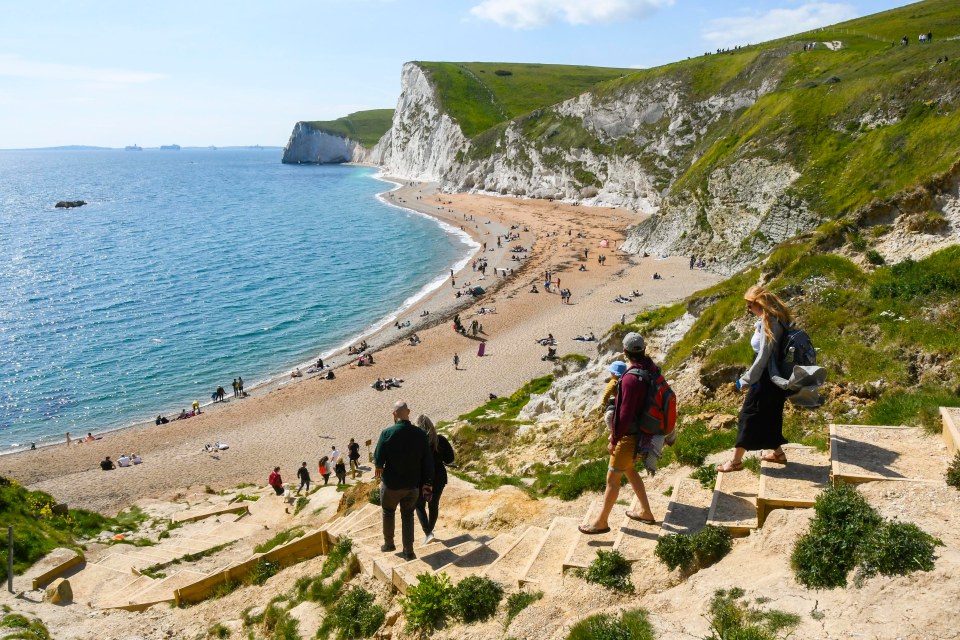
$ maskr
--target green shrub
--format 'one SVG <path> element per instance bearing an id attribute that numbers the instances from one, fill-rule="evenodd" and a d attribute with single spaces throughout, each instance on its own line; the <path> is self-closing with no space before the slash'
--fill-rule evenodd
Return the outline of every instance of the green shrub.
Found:
<path id="1" fill-rule="evenodd" d="M 380 506 L 381 504 L 381 500 L 379 488 L 378 486 L 374 486 L 368 495 L 368 502 L 373 505 Z"/>
<path id="2" fill-rule="evenodd" d="M 800 616 L 775 610 L 764 611 L 751 606 L 742 600 L 744 593 L 742 589 L 736 588 L 728 590 L 716 590 L 709 607 L 711 635 L 707 640 L 776 640 L 780 632 L 789 632 L 800 623 Z"/>
<path id="3" fill-rule="evenodd" d="M 656 544 L 655 555 L 671 570 L 680 568 L 686 573 L 691 573 L 697 570 L 711 566 L 727 555 L 732 548 L 732 536 L 725 528 L 708 525 L 692 536 L 673 534 L 661 537 Z"/>
<path id="4" fill-rule="evenodd" d="M 50 640 L 51 636 L 48 630 L 42 621 L 38 618 L 30 619 L 22 615 L 8 612 L 0 620 L 0 633 L 5 640 Z"/>
<path id="5" fill-rule="evenodd" d="M 884 522 L 874 532 L 860 547 L 858 551 L 859 561 L 854 583 L 861 586 L 865 578 L 880 574 L 886 576 L 906 575 L 916 570 L 929 571 L 934 567 L 934 548 L 943 544 L 940 540 L 926 533 L 912 523 Z"/>
<path id="6" fill-rule="evenodd" d="M 846 577 L 857 563 L 857 548 L 861 541 L 869 537 L 883 520 L 852 485 L 838 484 L 830 487 L 820 494 L 815 501 L 815 516 L 811 523 L 810 530 L 797 541 L 791 556 L 791 563 L 798 581 L 808 588 L 831 588 L 846 586 Z"/>
<path id="7" fill-rule="evenodd" d="M 331 611 L 327 619 L 332 627 L 339 630 L 337 636 L 338 640 L 370 637 L 378 630 L 385 620 L 385 613 L 383 608 L 375 603 L 375 598 L 373 594 L 359 586 L 355 586 L 343 594 Z"/>
<path id="8" fill-rule="evenodd" d="M 958 451 L 946 473 L 946 480 L 947 484 L 960 490 L 960 451 Z"/>
<path id="9" fill-rule="evenodd" d="M 467 623 L 486 620 L 495 615 L 498 606 L 504 595 L 504 589 L 500 584 L 486 577 L 473 575 L 465 578 L 453 588 L 451 595 L 452 612 L 457 617 Z"/>
<path id="10" fill-rule="evenodd" d="M 589 582 L 599 584 L 611 590 L 627 593 L 633 593 L 635 589 L 630 577 L 631 573 L 631 565 L 622 554 L 615 550 L 610 551 L 598 550 L 597 556 L 586 569 L 578 569 L 576 572 L 578 576 Z"/>
<path id="11" fill-rule="evenodd" d="M 322 566 L 320 576 L 322 578 L 326 578 L 332 575 L 343 563 L 352 551 L 352 540 L 345 536 L 340 538 L 328 554 Z"/>
<path id="12" fill-rule="evenodd" d="M 411 628 L 420 632 L 428 632 L 440 627 L 451 610 L 452 585 L 448 576 L 444 573 L 434 574 L 425 572 L 417 576 L 418 584 L 408 589 L 405 597 L 399 598 L 406 622 Z"/>
<path id="13" fill-rule="evenodd" d="M 544 594 L 542 591 L 531 592 L 525 591 L 511 593 L 507 600 L 507 609 L 506 626 L 509 626 L 510 622 L 523 610 L 530 605 L 542 598 Z"/>
<path id="14" fill-rule="evenodd" d="M 690 477 L 699 481 L 700 485 L 705 489 L 712 490 L 716 483 L 718 473 L 716 465 L 701 465 L 691 473 Z"/>
<path id="15" fill-rule="evenodd" d="M 833 588 L 846 586 L 848 573 L 856 567 L 855 583 L 859 586 L 867 578 L 874 575 L 906 575 L 916 570 L 930 571 L 934 565 L 934 548 L 943 543 L 909 523 L 885 522 L 854 487 L 847 485 L 835 485 L 822 492 L 815 502 L 815 516 L 811 523 L 810 530 L 797 541 L 791 557 L 791 563 L 798 581 L 808 588 Z"/>
<path id="16" fill-rule="evenodd" d="M 241 493 L 235 496 L 233 501 L 236 502 L 246 501 L 253 502 L 260 500 L 260 496 Z"/>
<path id="17" fill-rule="evenodd" d="M 642 609 L 631 609 L 623 612 L 620 618 L 607 614 L 597 614 L 580 621 L 572 627 L 566 640 L 655 640 L 654 630 L 647 617 L 646 612 Z"/>
<path id="18" fill-rule="evenodd" d="M 254 566 L 250 574 L 250 583 L 257 585 L 262 585 L 271 577 L 277 574 L 280 570 L 280 564 L 276 561 L 269 561 L 261 557 Z"/>
<path id="19" fill-rule="evenodd" d="M 293 515 L 294 516 L 298 515 L 301 510 L 306 507 L 309 502 L 309 498 L 305 496 L 301 496 L 297 498 Z"/>
<path id="20" fill-rule="evenodd" d="M 216 623 L 209 628 L 207 632 L 207 636 L 211 638 L 217 638 L 221 639 L 228 638 L 231 634 L 230 629 L 221 623 Z"/>
<path id="21" fill-rule="evenodd" d="M 866 252 L 865 256 L 867 260 L 870 264 L 878 266 L 883 265 L 885 261 L 882 255 L 878 251 L 871 249 Z"/>

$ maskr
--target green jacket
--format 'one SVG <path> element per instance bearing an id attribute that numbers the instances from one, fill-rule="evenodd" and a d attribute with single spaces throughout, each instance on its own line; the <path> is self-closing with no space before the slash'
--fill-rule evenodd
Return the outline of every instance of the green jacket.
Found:
<path id="1" fill-rule="evenodd" d="M 381 433 L 375 450 L 374 459 L 376 467 L 383 469 L 382 482 L 388 489 L 404 489 L 417 488 L 427 484 L 433 484 L 434 464 L 426 433 L 408 421 L 404 420 L 396 423 Z"/>

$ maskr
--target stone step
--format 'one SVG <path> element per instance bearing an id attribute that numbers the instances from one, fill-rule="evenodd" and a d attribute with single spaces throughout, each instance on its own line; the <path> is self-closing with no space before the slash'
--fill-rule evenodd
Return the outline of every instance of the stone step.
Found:
<path id="1" fill-rule="evenodd" d="M 374 505 L 365 505 L 363 508 L 347 515 L 327 523 L 326 530 L 332 537 L 339 537 L 343 532 L 348 531 L 351 526 L 360 519 L 364 517 L 363 511 L 368 506 Z"/>
<path id="2" fill-rule="evenodd" d="M 519 581 L 534 554 L 541 546 L 547 535 L 547 530 L 540 527 L 531 526 L 524 531 L 511 546 L 484 571 L 483 575 L 510 588 L 519 587 Z"/>
<path id="3" fill-rule="evenodd" d="M 393 567 L 392 580 L 394 586 L 401 594 L 405 594 L 408 588 L 417 584 L 419 575 L 425 572 L 429 573 L 442 572 L 445 567 L 458 561 L 482 547 L 483 543 L 477 540 L 470 540 L 453 547 L 442 547 L 433 551 L 429 546 L 430 552 L 415 559 Z"/>
<path id="4" fill-rule="evenodd" d="M 625 514 L 619 526 L 613 548 L 623 555 L 627 560 L 632 562 L 648 556 L 653 552 L 659 535 L 662 516 L 658 515 L 656 506 L 652 506 L 655 515 L 660 520 L 655 524 L 646 524 L 627 518 Z M 634 496 L 629 509 L 634 513 L 639 513 L 641 510 L 638 499 Z"/>
<path id="5" fill-rule="evenodd" d="M 562 566 L 571 545 L 580 533 L 576 530 L 579 523 L 578 519 L 566 517 L 556 517 L 551 523 L 547 530 L 547 534 L 539 548 L 530 560 L 519 581 L 521 586 L 530 583 L 537 583 L 541 589 L 552 585 L 562 577 Z"/>
<path id="6" fill-rule="evenodd" d="M 149 606 L 163 602 L 173 602 L 175 598 L 175 590 L 204 578 L 206 574 L 195 571 L 183 569 L 132 594 L 129 598 L 128 605 Z"/>
<path id="7" fill-rule="evenodd" d="M 692 535 L 703 529 L 706 524 L 713 497 L 713 491 L 703 488 L 697 480 L 687 477 L 680 477 L 675 484 L 668 507 L 660 528 L 660 536 L 675 534 Z"/>
<path id="8" fill-rule="evenodd" d="M 834 481 L 840 480 L 850 483 L 859 483 L 880 480 L 942 482 L 944 471 L 950 460 L 944 441 L 927 434 L 920 428 L 901 426 L 871 426 L 830 424 L 830 432 L 832 472 Z"/>
<path id="9" fill-rule="evenodd" d="M 940 411 L 943 424 L 942 437 L 946 445 L 949 456 L 954 456 L 960 448 L 960 408 L 946 407 L 940 407 Z"/>
<path id="10" fill-rule="evenodd" d="M 160 580 L 144 576 L 139 576 L 138 578 L 117 591 L 111 592 L 99 598 L 100 599 L 94 605 L 99 608 L 109 608 L 126 602 L 129 595 L 149 587 Z"/>
<path id="11" fill-rule="evenodd" d="M 225 514 L 240 514 L 248 512 L 249 503 L 243 502 L 196 510 L 188 509 L 180 512 L 174 515 L 171 521 L 177 523 L 181 523 L 198 521 Z"/>
<path id="12" fill-rule="evenodd" d="M 604 534 L 588 535 L 577 532 L 565 558 L 562 564 L 562 569 L 587 567 L 596 557 L 596 551 L 601 550 L 609 551 L 614 549 L 617 538 L 620 532 L 620 526 L 625 519 L 625 514 L 628 509 L 628 505 L 615 504 L 608 517 L 608 523 L 611 530 Z M 603 504 L 603 499 L 598 499 L 591 503 L 580 524 L 584 526 L 592 524 L 601 511 Z"/>
<path id="13" fill-rule="evenodd" d="M 831 463 L 828 455 L 810 447 L 794 445 L 784 445 L 783 449 L 788 461 L 786 465 L 762 460 L 757 502 L 758 520 L 761 527 L 770 511 L 776 508 L 811 508 L 820 492 L 829 486 L 830 480 Z"/>
<path id="14" fill-rule="evenodd" d="M 370 536 L 362 541 L 361 564 L 366 569 L 369 564 L 369 572 L 376 578 L 388 586 L 393 586 L 393 568 L 407 562 L 401 556 L 399 551 L 389 552 L 381 552 L 380 547 L 383 542 L 382 531 L 375 536 Z M 419 544 L 415 543 L 414 550 L 419 557 L 447 547 L 453 547 L 473 539 L 469 534 L 463 534 L 445 539 L 441 537 L 443 532 L 439 531 L 437 540 L 428 545 Z"/>
<path id="15" fill-rule="evenodd" d="M 745 468 L 738 472 L 718 473 L 708 513 L 706 524 L 727 529 L 733 536 L 743 536 L 758 528 L 757 497 L 759 486 L 759 478 L 751 471 Z"/>
<path id="16" fill-rule="evenodd" d="M 444 572 L 449 576 L 454 584 L 470 575 L 478 575 L 482 573 L 495 562 L 515 544 L 516 538 L 509 534 L 503 534 L 486 543 L 444 568 Z"/>
<path id="17" fill-rule="evenodd" d="M 140 556 L 124 553 L 111 553 L 97 561 L 96 566 L 99 566 L 123 572 L 132 573 L 134 569 L 140 569 L 154 564 L 154 561 L 146 559 Z"/>
<path id="18" fill-rule="evenodd" d="M 233 522 L 223 523 L 206 534 L 205 538 L 212 541 L 219 540 L 218 544 L 250 536 L 265 530 L 262 524 L 250 522 L 237 521 Z"/>
<path id="19" fill-rule="evenodd" d="M 86 564 L 82 570 L 69 577 L 75 602 L 93 604 L 99 599 L 101 594 L 119 591 L 138 580 L 139 576 L 128 570 L 119 570 L 98 564 Z"/>

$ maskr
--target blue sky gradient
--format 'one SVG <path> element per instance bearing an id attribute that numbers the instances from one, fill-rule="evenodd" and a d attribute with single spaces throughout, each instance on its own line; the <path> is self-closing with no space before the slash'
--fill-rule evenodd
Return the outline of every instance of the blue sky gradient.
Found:
<path id="1" fill-rule="evenodd" d="M 829 3 L 780 0 L 293 0 L 274 2 L 203 0 L 145 3 L 94 1 L 90 3 L 0 0 L 0 149 L 79 144 L 106 146 L 178 144 L 193 145 L 284 145 L 296 120 L 333 119 L 356 110 L 395 106 L 402 63 L 413 60 L 534 62 L 622 67 L 652 67 L 722 47 L 765 40 L 904 5 L 892 0 L 849 0 Z"/>

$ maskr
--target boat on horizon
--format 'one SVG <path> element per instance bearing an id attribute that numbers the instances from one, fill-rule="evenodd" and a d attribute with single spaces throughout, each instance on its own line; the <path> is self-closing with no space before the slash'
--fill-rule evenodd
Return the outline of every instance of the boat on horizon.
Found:
<path id="1" fill-rule="evenodd" d="M 139 145 L 135 144 L 133 145 L 129 145 L 125 147 L 126 152 L 127 151 L 142 151 L 143 149 Z"/>
<path id="2" fill-rule="evenodd" d="M 160 150 L 172 150 L 177 151 L 181 150 L 181 149 L 180 145 L 176 144 L 173 144 L 169 145 L 162 145 L 160 146 Z"/>

